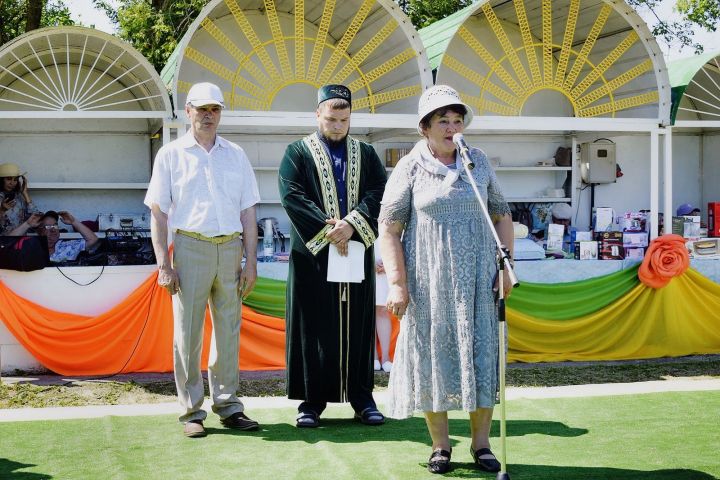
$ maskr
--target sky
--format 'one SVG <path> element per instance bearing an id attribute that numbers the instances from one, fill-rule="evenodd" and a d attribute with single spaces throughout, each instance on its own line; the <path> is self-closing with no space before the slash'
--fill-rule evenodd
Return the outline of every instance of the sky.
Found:
<path id="1" fill-rule="evenodd" d="M 81 22 L 85 25 L 93 25 L 98 29 L 110 33 L 115 33 L 114 28 L 103 12 L 94 9 L 91 0 L 65 0 L 65 4 L 70 8 L 72 18 L 77 21 Z M 705 32 L 697 26 L 694 40 L 704 46 L 706 52 L 713 51 L 720 48 L 720 29 L 715 32 Z M 686 47 L 681 50 L 679 48 L 665 45 L 662 41 L 658 41 L 660 48 L 665 55 L 666 61 L 669 61 L 694 55 L 693 49 Z M 673 0 L 664 0 L 656 10 L 657 14 L 662 18 L 672 19 L 679 16 L 672 11 Z M 654 17 L 648 12 L 639 12 L 639 14 L 651 26 L 654 22 Z M 113 0 L 109 3 L 114 4 Z"/>

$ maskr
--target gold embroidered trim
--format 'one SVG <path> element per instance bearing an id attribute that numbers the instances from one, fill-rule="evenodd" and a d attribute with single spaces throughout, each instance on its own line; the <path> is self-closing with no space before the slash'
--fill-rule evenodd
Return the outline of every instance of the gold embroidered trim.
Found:
<path id="1" fill-rule="evenodd" d="M 321 184 L 325 212 L 332 218 L 338 219 L 340 214 L 339 201 L 331 161 L 316 131 L 302 140 L 310 151 L 316 167 Z M 361 162 L 361 152 L 360 141 L 348 136 L 347 141 L 347 150 L 348 154 L 346 180 L 348 211 L 353 210 L 359 202 Z"/>
<path id="2" fill-rule="evenodd" d="M 361 152 L 360 141 L 348 136 L 348 154 L 347 177 L 347 192 L 348 212 L 352 211 L 359 203 L 359 193 L 361 162 Z"/>
<path id="3" fill-rule="evenodd" d="M 308 249 L 313 255 L 317 255 L 317 253 L 329 243 L 329 242 L 325 236 L 328 231 L 332 228 L 332 225 L 327 225 L 309 241 L 305 244 Z"/>
<path id="4" fill-rule="evenodd" d="M 344 220 L 351 224 L 360 236 L 367 249 L 373 244 L 376 239 L 376 237 L 370 225 L 362 215 L 355 210 L 346 216 Z"/>
<path id="5" fill-rule="evenodd" d="M 326 214 L 331 218 L 339 219 L 339 204 L 331 161 L 324 148 L 317 132 L 316 132 L 302 139 L 309 149 L 314 161 L 321 185 L 322 196 Z"/>

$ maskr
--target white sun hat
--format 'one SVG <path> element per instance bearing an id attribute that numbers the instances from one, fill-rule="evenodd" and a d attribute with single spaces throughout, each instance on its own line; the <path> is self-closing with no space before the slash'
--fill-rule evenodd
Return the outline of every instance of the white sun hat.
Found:
<path id="1" fill-rule="evenodd" d="M 200 107 L 208 105 L 218 105 L 225 109 L 223 94 L 217 85 L 207 82 L 193 84 L 188 93 L 186 103 L 190 104 L 195 107 Z"/>
<path id="2" fill-rule="evenodd" d="M 473 118 L 473 111 L 466 103 L 462 101 L 457 91 L 451 87 L 446 85 L 436 85 L 424 91 L 420 98 L 418 106 L 418 131 L 422 136 L 422 131 L 420 123 L 427 115 L 440 108 L 452 105 L 461 105 L 465 107 L 467 111 L 463 120 L 466 127 L 470 124 Z"/>

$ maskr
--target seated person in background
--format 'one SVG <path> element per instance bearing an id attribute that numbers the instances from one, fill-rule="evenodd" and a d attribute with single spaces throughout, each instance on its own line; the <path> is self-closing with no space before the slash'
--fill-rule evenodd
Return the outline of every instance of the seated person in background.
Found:
<path id="1" fill-rule="evenodd" d="M 702 211 L 698 208 L 693 206 L 692 204 L 687 203 L 682 205 L 677 208 L 676 212 L 677 216 L 700 216 Z"/>
<path id="2" fill-rule="evenodd" d="M 57 263 L 75 261 L 79 255 L 81 251 L 93 252 L 99 244 L 99 238 L 86 226 L 79 221 L 70 213 L 66 211 L 48 211 L 43 214 L 37 212 L 8 235 L 22 236 L 32 227 L 39 235 L 47 237 L 50 257 L 50 262 Z M 60 232 L 58 224 L 59 218 L 64 223 L 72 226 L 74 230 L 82 235 L 83 239 L 68 239 L 60 240 Z"/>
<path id="3" fill-rule="evenodd" d="M 2 163 L 0 166 L 0 232 L 4 235 L 13 235 L 8 233 L 19 226 L 36 210 L 28 192 L 28 183 L 26 178 L 17 165 L 12 163 Z"/>
<path id="4" fill-rule="evenodd" d="M 570 205 L 566 203 L 556 203 L 552 208 L 551 213 L 552 221 L 551 223 L 564 225 L 564 235 L 569 235 L 569 228 L 571 224 L 572 213 L 572 209 Z"/>

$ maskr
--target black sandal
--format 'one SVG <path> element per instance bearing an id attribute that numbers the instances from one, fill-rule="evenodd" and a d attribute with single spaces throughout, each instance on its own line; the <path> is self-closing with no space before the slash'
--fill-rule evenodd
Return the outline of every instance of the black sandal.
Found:
<path id="1" fill-rule="evenodd" d="M 446 450 L 438 449 L 433 451 L 429 459 L 428 463 L 427 468 L 430 473 L 437 474 L 444 474 L 450 470 L 450 466 L 451 452 Z"/>
<path id="2" fill-rule="evenodd" d="M 385 418 L 383 414 L 376 408 L 372 407 L 368 407 L 360 412 L 356 412 L 354 416 L 355 419 L 366 425 L 376 426 L 377 425 L 381 425 L 385 423 Z"/>
<path id="3" fill-rule="evenodd" d="M 481 448 L 477 450 L 473 450 L 472 445 L 470 448 L 472 456 L 473 456 L 475 465 L 480 469 L 489 472 L 495 473 L 500 471 L 501 465 L 493 453 L 489 448 Z M 484 455 L 492 455 L 493 458 L 479 458 Z"/>
<path id="4" fill-rule="evenodd" d="M 296 418 L 296 428 L 317 428 L 319 425 L 319 415 L 313 411 L 309 410 L 307 411 L 299 412 Z"/>

